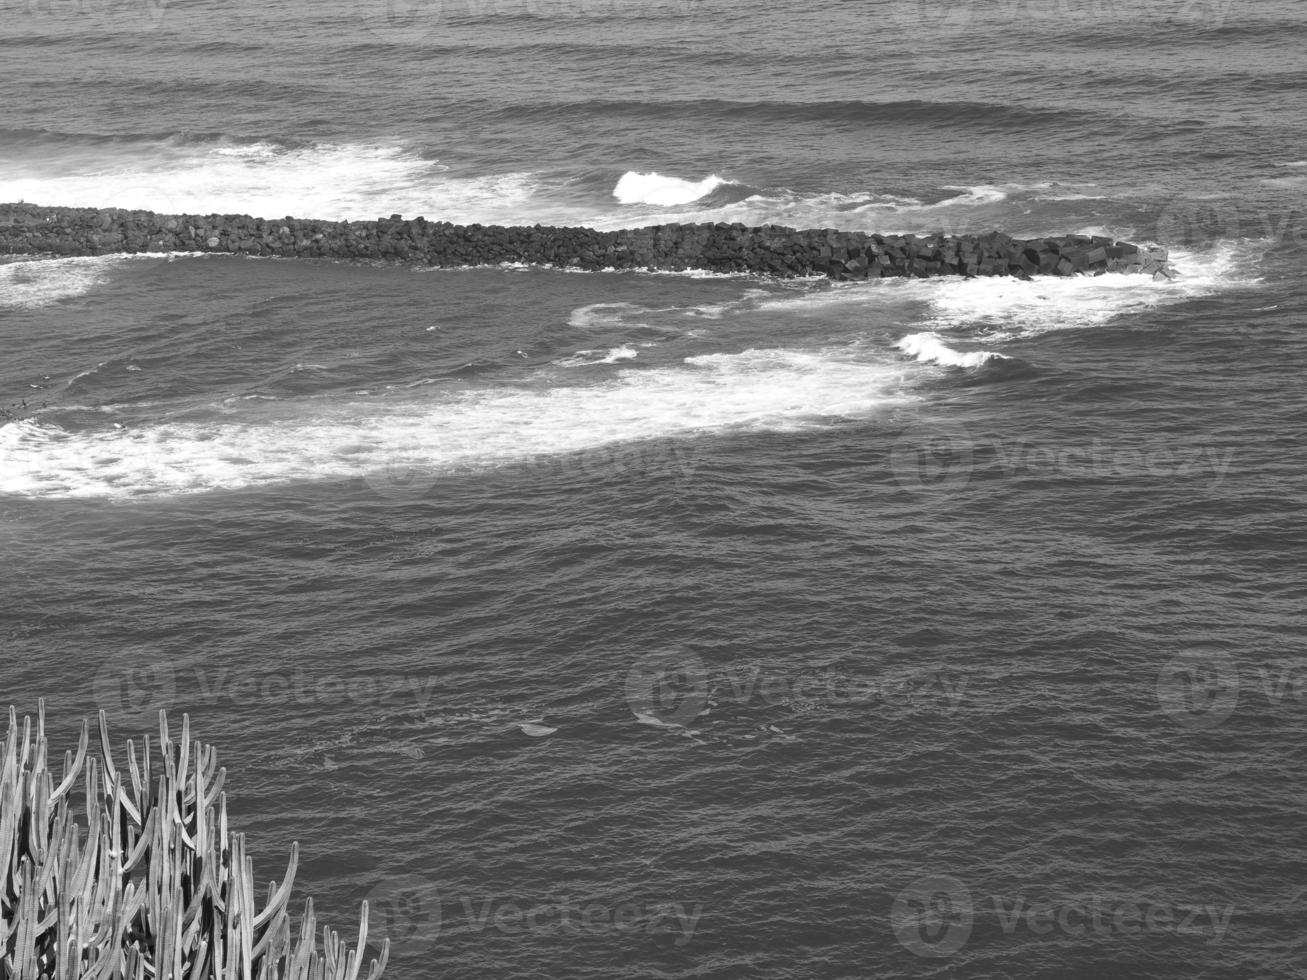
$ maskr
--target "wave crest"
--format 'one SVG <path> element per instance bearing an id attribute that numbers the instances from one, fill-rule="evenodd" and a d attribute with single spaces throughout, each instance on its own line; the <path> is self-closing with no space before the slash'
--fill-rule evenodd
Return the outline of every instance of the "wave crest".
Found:
<path id="1" fill-rule="evenodd" d="M 961 352 L 950 347 L 934 332 L 925 332 L 907 335 L 898 341 L 896 346 L 907 355 L 925 363 L 933 363 L 945 366 L 967 368 L 981 367 L 992 361 L 1010 360 L 1009 356 L 990 351 L 979 351 Z"/>
<path id="2" fill-rule="evenodd" d="M 696 182 L 662 175 L 656 172 L 642 173 L 627 171 L 618 181 L 612 192 L 613 197 L 623 204 L 644 204 L 667 207 L 687 204 L 704 198 L 728 182 L 723 178 L 714 174 Z"/>

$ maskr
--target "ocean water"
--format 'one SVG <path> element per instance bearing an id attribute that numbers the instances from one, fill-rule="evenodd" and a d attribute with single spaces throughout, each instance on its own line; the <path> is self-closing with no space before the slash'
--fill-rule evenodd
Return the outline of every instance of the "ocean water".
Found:
<path id="1" fill-rule="evenodd" d="M 104 709 L 118 744 L 184 712 L 228 767 L 229 806 L 265 881 L 281 877 L 291 840 L 302 843 L 296 893 L 345 933 L 370 902 L 369 946 L 392 940 L 390 976 L 405 978 L 1231 978 L 1307 976 L 1307 840 L 1304 836 L 1307 399 L 1303 386 L 1307 243 L 1307 11 L 1292 0 L 821 0 L 805 5 L 717 0 L 0 0 L 0 200 L 179 212 L 627 227 L 671 221 L 735 221 L 890 232 L 1094 233 L 1168 245 L 1181 276 L 859 282 L 506 268 L 448 270 L 187 255 L 0 260 L 0 699 L 30 713 L 44 696 L 59 743 L 71 747 L 80 718 Z"/>

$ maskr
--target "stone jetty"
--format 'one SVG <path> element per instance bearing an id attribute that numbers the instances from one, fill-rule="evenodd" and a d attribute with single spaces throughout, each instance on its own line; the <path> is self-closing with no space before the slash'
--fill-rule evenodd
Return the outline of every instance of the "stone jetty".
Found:
<path id="1" fill-rule="evenodd" d="M 608 269 L 701 270 L 723 273 L 753 273 L 785 278 L 823 275 L 840 281 L 887 277 L 1080 275 L 1118 272 L 1173 277 L 1165 248 L 1139 246 L 1105 237 L 1076 235 L 1018 240 L 997 232 L 978 235 L 882 235 L 830 229 L 801 230 L 775 225 L 748 227 L 742 224 L 671 224 L 602 232 L 581 227 L 459 225 L 397 215 L 373 221 L 330 221 L 292 218 L 266 219 L 240 215 L 165 215 L 146 211 L 50 207 L 0 203 L 0 254 L 75 256 L 152 252 L 207 252 L 270 257 L 351 260 L 388 260 L 442 268 L 518 263 L 595 271 Z"/>

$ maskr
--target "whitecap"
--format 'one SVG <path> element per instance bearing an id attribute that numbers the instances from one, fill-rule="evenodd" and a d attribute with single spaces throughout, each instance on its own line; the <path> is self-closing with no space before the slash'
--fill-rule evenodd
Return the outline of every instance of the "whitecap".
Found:
<path id="1" fill-rule="evenodd" d="M 1118 273 L 1093 276 L 1041 276 L 1028 281 L 1009 277 L 944 278 L 914 281 L 910 289 L 928 301 L 930 310 L 926 325 L 937 329 L 983 328 L 990 340 L 1000 340 L 1019 335 L 1030 336 L 1054 331 L 1101 326 L 1121 316 L 1163 305 L 1170 305 L 1236 288 L 1249 287 L 1260 281 L 1248 271 L 1249 246 L 1226 243 L 1209 252 L 1170 249 L 1170 259 L 1179 276 L 1174 281 L 1137 274 Z"/>
<path id="2" fill-rule="evenodd" d="M 103 256 L 13 261 L 0 264 L 0 309 L 36 309 L 52 305 L 61 301 L 86 294 L 107 280 L 118 258 L 114 256 Z"/>
<path id="3" fill-rule="evenodd" d="M 996 352 L 986 351 L 960 352 L 946 345 L 938 335 L 932 332 L 910 334 L 899 340 L 896 346 L 906 354 L 924 363 L 934 363 L 945 366 L 971 368 L 982 366 L 992 360 L 1007 360 L 1007 356 Z"/>
<path id="4" fill-rule="evenodd" d="M 370 220 L 393 213 L 464 223 L 485 222 L 515 223 L 539 190 L 539 176 L 531 172 L 481 173 L 456 172 L 401 145 L 343 142 L 290 147 L 268 142 L 236 146 L 223 143 L 179 144 L 161 142 L 149 147 L 136 146 L 130 156 L 101 155 L 94 159 L 60 161 L 60 166 L 22 169 L 10 163 L 0 174 L 10 199 L 42 202 L 73 207 L 116 207 L 172 214 L 248 214 L 269 219 L 284 215 L 325 220 Z"/>
<path id="5" fill-rule="evenodd" d="M 0 426 L 0 493 L 37 497 L 130 498 L 205 492 L 311 481 L 363 480 L 373 487 L 430 490 L 444 475 L 479 471 L 549 457 L 570 457 L 585 472 L 625 472 L 636 466 L 672 479 L 689 479 L 694 473 L 693 451 L 683 442 L 690 437 L 739 430 L 793 431 L 829 425 L 843 417 L 863 417 L 913 398 L 904 393 L 901 366 L 886 358 L 870 361 L 853 349 L 842 346 L 818 349 L 761 349 L 690 357 L 678 365 L 640 370 L 624 369 L 595 383 L 556 385 L 557 367 L 542 369 L 519 385 L 453 390 L 436 385 L 327 399 L 231 402 L 224 406 L 195 406 L 188 414 L 132 423 L 126 430 L 73 432 L 31 421 Z"/>
<path id="6" fill-rule="evenodd" d="M 603 302 L 580 307 L 572 311 L 568 319 L 568 325 L 578 329 L 591 329 L 615 326 L 621 324 L 629 317 L 650 311 L 643 307 L 628 302 Z"/>
<path id="7" fill-rule="evenodd" d="M 663 175 L 655 172 L 643 173 L 628 171 L 621 176 L 611 194 L 622 204 L 646 204 L 664 207 L 687 204 L 705 197 L 727 181 L 715 174 L 696 182 Z"/>
<path id="8" fill-rule="evenodd" d="M 620 361 L 635 359 L 638 355 L 638 351 L 631 345 L 623 345 L 615 348 L 581 350 L 570 356 L 558 359 L 554 363 L 560 366 L 573 367 L 616 363 Z"/>

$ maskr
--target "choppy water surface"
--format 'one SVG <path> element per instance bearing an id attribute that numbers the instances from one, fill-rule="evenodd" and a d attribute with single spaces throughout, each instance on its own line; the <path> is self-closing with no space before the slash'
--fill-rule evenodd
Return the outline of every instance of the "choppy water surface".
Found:
<path id="1" fill-rule="evenodd" d="M 228 765 L 233 821 L 250 835 L 261 878 L 278 877 L 291 840 L 301 841 L 299 888 L 338 929 L 370 901 L 373 941 L 393 940 L 391 974 L 408 977 L 1294 977 L 1306 970 L 1302 871 L 1304 431 L 1302 316 L 1307 138 L 1300 108 L 1307 18 L 1289 2 L 1111 4 L 835 4 L 453 2 L 415 5 L 411 4 L 35 4 L 5 12 L 0 199 L 180 212 L 631 226 L 671 221 L 735 221 L 897 232 L 1093 233 L 1169 245 L 1182 279 L 935 280 L 859 283 L 506 268 L 439 270 L 189 255 L 10 261 L 0 265 L 0 526 L 4 692 L 25 712 L 42 696 L 70 746 L 79 717 L 104 708 L 119 739 L 186 712 Z"/>

